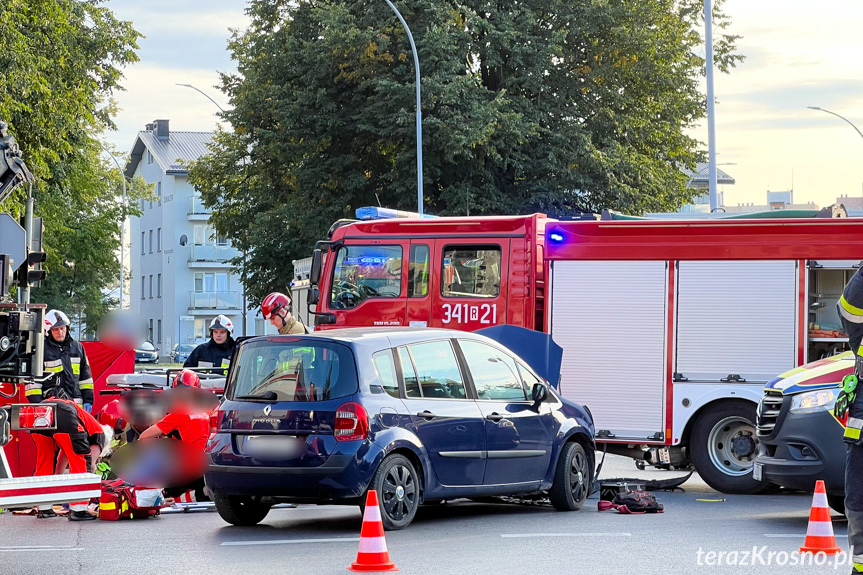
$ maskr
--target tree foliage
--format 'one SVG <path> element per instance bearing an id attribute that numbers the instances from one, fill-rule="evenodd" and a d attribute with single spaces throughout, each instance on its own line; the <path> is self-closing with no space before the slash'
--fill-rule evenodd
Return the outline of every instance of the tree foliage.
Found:
<path id="1" fill-rule="evenodd" d="M 465 215 L 544 212 L 557 217 L 582 210 L 616 209 L 631 213 L 675 209 L 692 196 L 680 167 L 694 167 L 699 145 L 686 132 L 706 113 L 699 82 L 703 74 L 701 0 L 523 0 L 515 3 L 472 0 L 408 0 L 397 3 L 417 42 L 422 81 L 424 211 L 440 215 Z M 357 206 L 378 205 L 415 211 L 417 198 L 414 63 L 406 31 L 382 0 L 252 0 L 248 9 L 250 28 L 234 33 L 228 45 L 238 66 L 237 73 L 221 75 L 221 87 L 234 107 L 224 115 L 235 130 L 218 132 L 211 153 L 191 169 L 191 180 L 214 210 L 212 222 L 247 253 L 247 286 L 254 299 L 289 282 L 291 260 L 309 255 L 313 244 L 337 218 L 350 217 Z M 725 71 L 738 61 L 732 35 L 715 40 L 716 66 Z M 728 23 L 718 9 L 715 16 L 719 31 Z"/>
<path id="2" fill-rule="evenodd" d="M 32 300 L 82 315 L 86 323 L 93 327 L 109 305 L 100 294 L 119 274 L 118 251 L 120 224 L 134 209 L 136 199 L 149 192 L 139 183 L 131 186 L 124 204 L 119 197 L 120 176 L 114 164 L 101 158 L 102 145 L 97 137 L 106 129 L 112 128 L 115 108 L 110 95 L 120 88 L 123 66 L 135 62 L 138 34 L 129 22 L 119 21 L 101 0 L 4 0 L 0 5 L 0 35 L 3 39 L 0 55 L 0 120 L 6 121 L 21 148 L 27 164 L 36 177 L 33 191 L 36 202 L 36 215 L 45 218 L 44 246 L 49 256 L 45 266 L 49 276 L 43 287 L 32 292 Z M 0 209 L 19 214 L 28 189 L 23 185 Z"/>

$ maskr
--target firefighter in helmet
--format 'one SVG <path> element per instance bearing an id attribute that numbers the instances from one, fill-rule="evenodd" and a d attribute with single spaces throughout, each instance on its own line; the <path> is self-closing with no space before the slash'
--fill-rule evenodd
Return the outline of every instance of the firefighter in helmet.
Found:
<path id="1" fill-rule="evenodd" d="M 83 346 L 71 337 L 69 331 L 70 321 L 66 314 L 58 310 L 49 310 L 45 317 L 46 336 L 44 348 L 43 366 L 44 374 L 49 377 L 40 382 L 28 383 L 25 388 L 25 395 L 32 404 L 53 398 L 70 400 L 80 405 L 89 412 L 94 401 L 93 381 L 88 361 Z"/>
<path id="2" fill-rule="evenodd" d="M 189 356 L 182 367 L 229 367 L 236 341 L 232 338 L 233 324 L 226 315 L 218 315 L 209 324 L 210 340 L 196 347 Z"/>
<path id="3" fill-rule="evenodd" d="M 292 315 L 292 301 L 290 297 L 280 292 L 274 292 L 267 295 L 262 301 L 261 310 L 264 319 L 269 321 L 278 331 L 281 335 L 308 333 L 308 330 L 304 324 Z"/>
<path id="4" fill-rule="evenodd" d="M 853 564 L 852 573 L 863 573 L 863 438 L 860 433 L 863 428 L 863 400 L 860 396 L 863 389 L 858 383 L 863 374 L 863 304 L 863 269 L 861 267 L 847 284 L 837 306 L 838 312 L 843 326 L 849 337 L 849 345 L 855 356 L 855 366 L 854 373 L 845 377 L 842 390 L 837 399 L 834 413 L 840 421 L 847 417 L 844 440 L 847 444 L 847 451 L 845 481 L 845 513 L 848 520 L 848 537 L 851 550 Z"/>

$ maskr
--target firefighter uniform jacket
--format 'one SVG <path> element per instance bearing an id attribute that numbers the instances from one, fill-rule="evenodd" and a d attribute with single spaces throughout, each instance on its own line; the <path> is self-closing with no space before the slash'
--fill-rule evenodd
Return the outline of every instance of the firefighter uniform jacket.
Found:
<path id="1" fill-rule="evenodd" d="M 61 343 L 57 343 L 49 334 L 46 338 L 44 348 L 44 358 L 43 370 L 45 376 L 54 375 L 41 382 L 28 384 L 25 389 L 25 394 L 30 403 L 38 403 L 53 396 L 62 399 L 70 399 L 77 403 L 87 403 L 92 404 L 94 400 L 94 386 L 90 368 L 83 346 L 67 333 L 66 339 Z"/>
<path id="2" fill-rule="evenodd" d="M 298 321 L 295 317 L 291 317 L 279 331 L 279 334 L 283 335 L 294 334 L 301 334 L 308 333 L 308 330 L 305 325 Z"/>
<path id="3" fill-rule="evenodd" d="M 205 343 L 197 346 L 192 352 L 184 363 L 183 367 L 199 367 L 203 368 L 210 367 L 229 367 L 235 344 L 233 338 L 229 335 L 226 341 L 222 344 L 216 344 L 212 338 Z"/>

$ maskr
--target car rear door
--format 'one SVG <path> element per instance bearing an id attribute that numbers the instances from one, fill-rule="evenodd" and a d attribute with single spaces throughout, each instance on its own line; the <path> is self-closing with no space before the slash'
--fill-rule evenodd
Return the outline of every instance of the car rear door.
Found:
<path id="1" fill-rule="evenodd" d="M 435 474 L 440 484 L 447 486 L 473 486 L 482 484 L 485 468 L 485 435 L 483 417 L 475 401 L 468 397 L 466 385 L 450 340 L 442 339 L 400 347 L 396 350 L 405 389 L 404 403 L 410 412 L 416 432 L 427 451 Z"/>
<path id="2" fill-rule="evenodd" d="M 539 379 L 510 355 L 502 350 L 480 341 L 459 338 L 458 344 L 467 367 L 477 396 L 476 402 L 484 418 L 487 454 L 486 468 L 483 483 L 487 485 L 511 484 L 539 481 L 545 476 L 550 464 L 552 442 L 554 434 L 554 421 L 547 401 L 536 405 L 529 399 L 531 383 L 538 383 Z"/>

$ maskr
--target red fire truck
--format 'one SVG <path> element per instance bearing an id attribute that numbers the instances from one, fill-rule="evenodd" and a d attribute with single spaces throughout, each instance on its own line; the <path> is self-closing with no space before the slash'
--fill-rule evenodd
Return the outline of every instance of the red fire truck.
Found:
<path id="1" fill-rule="evenodd" d="M 597 424 L 597 441 L 611 452 L 635 457 L 637 462 L 674 468 L 692 464 L 710 486 L 727 493 L 755 493 L 770 486 L 752 478 L 752 464 L 758 449 L 754 414 L 765 383 L 781 372 L 843 349 L 846 337 L 809 337 L 812 310 L 824 305 L 825 289 L 841 292 L 841 285 L 829 285 L 836 274 L 842 277 L 863 258 L 863 219 L 789 218 L 621 221 L 613 220 L 557 221 L 536 213 L 529 216 L 338 221 L 312 257 L 310 302 L 315 304 L 315 329 L 378 325 L 410 325 L 474 330 L 504 322 L 550 333 L 564 351 L 560 387 L 562 394 L 589 406 Z"/>

